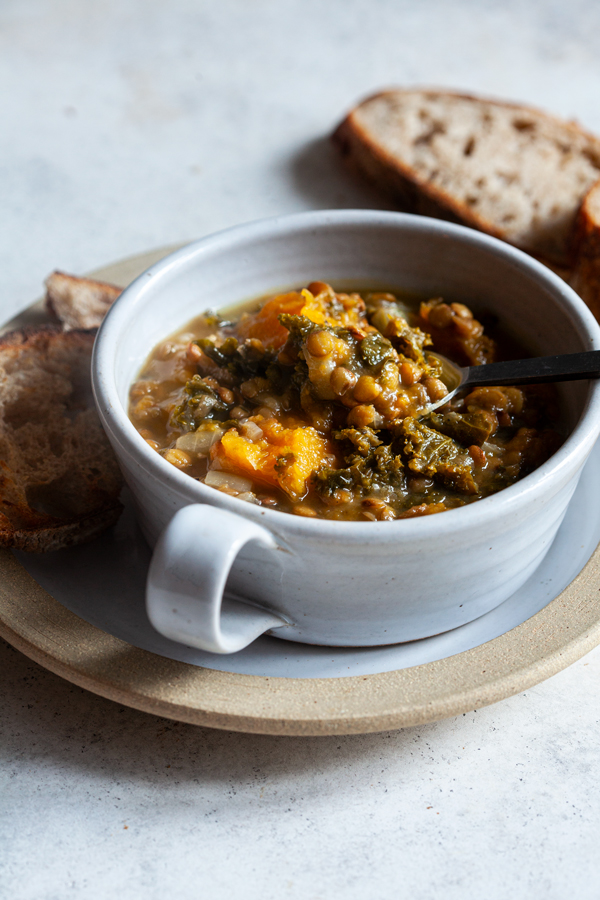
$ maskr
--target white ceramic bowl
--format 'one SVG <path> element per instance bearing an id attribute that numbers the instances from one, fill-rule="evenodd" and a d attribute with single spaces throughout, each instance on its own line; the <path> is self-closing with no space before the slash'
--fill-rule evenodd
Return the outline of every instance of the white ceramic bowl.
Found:
<path id="1" fill-rule="evenodd" d="M 573 383 L 560 387 L 571 435 L 552 458 L 517 484 L 464 508 L 412 520 L 357 523 L 302 518 L 240 501 L 194 480 L 151 451 L 127 417 L 128 391 L 153 346 L 200 313 L 315 280 L 369 286 L 391 286 L 465 302 L 476 310 L 490 310 L 539 354 L 567 353 L 600 347 L 600 329 L 582 301 L 550 270 L 512 247 L 471 230 L 440 221 L 391 212 L 361 211 L 319 211 L 275 218 L 237 227 L 195 242 L 152 267 L 121 294 L 99 331 L 93 359 L 93 384 L 99 413 L 136 502 L 141 528 L 155 550 L 148 582 L 147 607 L 153 625 L 169 638 L 213 652 L 234 652 L 268 629 L 278 637 L 316 644 L 366 646 L 418 639 L 462 625 L 497 606 L 525 582 L 551 546 L 586 459 L 600 431 L 600 385 L 596 382 Z"/>

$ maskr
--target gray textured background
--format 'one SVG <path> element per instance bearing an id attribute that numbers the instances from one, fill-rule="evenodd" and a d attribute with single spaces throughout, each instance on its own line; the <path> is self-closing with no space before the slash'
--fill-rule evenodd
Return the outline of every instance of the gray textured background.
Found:
<path id="1" fill-rule="evenodd" d="M 431 726 L 375 736 L 300 740 L 234 735 L 174 724 L 120 707 L 73 687 L 0 643 L 2 694 L 0 701 L 0 897 L 12 900 L 214 898 L 346 898 L 350 900 L 507 898 L 595 898 L 600 895 L 599 651 L 539 687 L 491 708 Z M 39 296 L 42 279 L 56 266 L 78 273 L 124 256 L 266 215 L 316 207 L 382 205 L 380 198 L 342 172 L 325 138 L 345 110 L 364 94 L 390 84 L 444 84 L 540 105 L 600 132 L 600 5 L 595 0 L 508 2 L 477 0 L 279 0 L 169 0 L 36 0 L 4 0 L 0 5 L 0 299 L 4 319 Z"/>

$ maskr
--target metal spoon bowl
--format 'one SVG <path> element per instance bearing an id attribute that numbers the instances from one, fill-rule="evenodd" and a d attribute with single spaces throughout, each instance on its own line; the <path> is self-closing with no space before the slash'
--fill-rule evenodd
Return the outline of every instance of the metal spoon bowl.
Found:
<path id="1" fill-rule="evenodd" d="M 426 414 L 449 402 L 459 390 L 467 387 L 486 386 L 523 385 L 600 378 L 600 350 L 544 357 L 538 357 L 467 367 L 460 367 L 442 355 L 432 352 L 427 352 L 427 358 L 436 360 L 441 364 L 440 380 L 445 384 L 449 391 L 447 395 L 427 407 L 422 414 Z"/>

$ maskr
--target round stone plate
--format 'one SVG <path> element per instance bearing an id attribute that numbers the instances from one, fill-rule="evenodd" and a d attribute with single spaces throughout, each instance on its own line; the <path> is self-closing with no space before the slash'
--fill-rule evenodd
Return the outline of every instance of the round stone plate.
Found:
<path id="1" fill-rule="evenodd" d="M 561 670 L 600 643 L 600 549 L 595 549 L 600 536 L 600 513 L 593 501 L 600 488 L 600 450 L 596 447 L 553 547 L 539 570 L 520 592 L 486 617 L 453 632 L 412 644 L 369 650 L 341 648 L 312 648 L 269 638 L 244 657 L 201 657 L 178 644 L 171 648 L 143 627 L 139 595 L 119 622 L 119 603 L 107 595 L 121 578 L 106 579 L 106 604 L 99 603 L 98 574 L 92 567 L 103 564 L 102 541 L 61 553 L 79 554 L 69 558 L 16 555 L 0 550 L 0 635 L 35 661 L 74 683 L 125 705 L 177 720 L 224 729 L 283 735 L 318 735 L 374 732 L 437 720 L 490 704 L 523 690 Z M 124 285 L 174 248 L 168 248 L 107 266 L 91 275 Z M 133 581 L 142 579 L 147 552 L 126 515 L 120 527 L 135 550 L 124 602 L 131 596 Z M 40 302 L 6 326 L 13 327 L 47 320 Z"/>

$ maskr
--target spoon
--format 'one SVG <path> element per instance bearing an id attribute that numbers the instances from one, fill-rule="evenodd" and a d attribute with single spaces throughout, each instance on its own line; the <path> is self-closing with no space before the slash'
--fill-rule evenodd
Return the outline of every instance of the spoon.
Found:
<path id="1" fill-rule="evenodd" d="M 469 367 L 461 367 L 439 354 L 428 351 L 427 356 L 440 362 L 442 369 L 439 377 L 449 390 L 447 395 L 427 407 L 425 412 L 428 413 L 449 402 L 459 390 L 466 387 L 487 386 L 522 385 L 600 378 L 600 350 L 553 356 L 514 360 Z"/>

